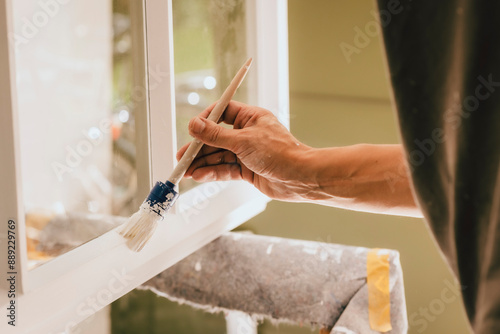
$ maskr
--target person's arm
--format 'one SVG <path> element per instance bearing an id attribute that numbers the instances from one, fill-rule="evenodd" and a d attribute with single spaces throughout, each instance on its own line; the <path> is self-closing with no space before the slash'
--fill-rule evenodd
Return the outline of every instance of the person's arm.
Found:
<path id="1" fill-rule="evenodd" d="M 303 157 L 302 163 L 311 174 L 308 178 L 312 180 L 313 187 L 306 200 L 325 205 L 360 211 L 418 217 L 422 217 L 420 210 L 417 206 L 413 197 L 404 158 L 402 145 L 381 145 L 359 144 L 353 146 L 313 149 Z"/>
<path id="2" fill-rule="evenodd" d="M 274 199 L 297 202 L 309 202 L 359 211 L 421 217 L 421 213 L 414 201 L 404 160 L 402 147 L 398 145 L 372 145 L 364 144 L 342 147 L 316 149 L 300 143 L 276 118 L 272 113 L 264 109 L 232 101 L 222 116 L 222 122 L 233 125 L 233 129 L 225 128 L 205 119 L 214 105 L 208 108 L 199 116 L 192 119 L 189 125 L 190 134 L 205 143 L 199 154 L 185 175 L 199 181 L 230 180 L 243 179 L 251 183 L 265 194 Z M 176 154 L 179 160 L 186 149 L 187 144 Z"/>

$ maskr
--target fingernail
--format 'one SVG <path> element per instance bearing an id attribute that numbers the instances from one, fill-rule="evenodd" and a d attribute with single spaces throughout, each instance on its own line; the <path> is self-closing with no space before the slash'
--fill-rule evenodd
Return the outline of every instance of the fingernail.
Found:
<path id="1" fill-rule="evenodd" d="M 203 131 L 205 127 L 205 123 L 198 117 L 193 120 L 192 129 L 193 133 L 199 134 Z"/>

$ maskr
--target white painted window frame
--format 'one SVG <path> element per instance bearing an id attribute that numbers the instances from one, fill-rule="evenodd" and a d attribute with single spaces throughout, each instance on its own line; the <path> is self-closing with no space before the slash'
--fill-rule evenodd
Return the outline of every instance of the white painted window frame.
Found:
<path id="1" fill-rule="evenodd" d="M 224 232 L 233 229 L 265 209 L 268 199 L 246 182 L 209 183 L 201 185 L 183 194 L 178 201 L 178 210 L 159 225 L 158 229 L 146 248 L 138 254 L 130 251 L 117 231 L 113 230 L 28 272 L 19 152 L 19 128 L 16 104 L 16 87 L 13 42 L 10 37 L 13 33 L 12 0 L 0 0 L 0 158 L 0 310 L 0 333 L 57 333 L 70 330 L 76 324 L 90 317 L 97 311 L 211 241 Z M 146 68 L 156 68 L 169 73 L 168 80 L 153 82 L 152 76 L 148 76 L 148 86 L 155 85 L 148 97 L 149 140 L 145 143 L 150 163 L 142 165 L 141 179 L 151 186 L 155 180 L 165 180 L 173 168 L 176 149 L 175 134 L 175 109 L 173 75 L 172 0 L 143 0 L 147 35 Z M 247 27 L 248 43 L 257 47 L 258 54 L 254 55 L 253 84 L 257 92 L 256 104 L 271 110 L 288 126 L 288 83 L 287 0 L 248 0 L 247 10 L 250 20 L 256 20 Z M 8 296 L 9 286 L 7 280 L 8 272 L 15 272 L 16 284 L 16 327 L 7 325 L 6 309 L 11 300 Z M 16 223 L 16 263 L 13 271 L 8 268 L 7 255 L 9 220 Z"/>

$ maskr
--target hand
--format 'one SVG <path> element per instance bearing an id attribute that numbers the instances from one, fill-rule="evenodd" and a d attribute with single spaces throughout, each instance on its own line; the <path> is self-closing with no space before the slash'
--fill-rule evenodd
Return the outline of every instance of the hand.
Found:
<path id="1" fill-rule="evenodd" d="M 272 198 L 291 201 L 302 201 L 303 195 L 307 194 L 310 182 L 307 171 L 301 163 L 303 156 L 312 149 L 299 142 L 278 120 L 271 112 L 265 109 L 244 104 L 239 102 L 231 101 L 221 117 L 220 121 L 234 126 L 232 130 L 205 119 L 216 104 L 209 107 L 198 116 L 192 119 L 189 124 L 189 131 L 192 136 L 200 140 L 205 144 L 184 176 L 202 182 L 221 180 L 245 180 L 252 184 L 263 193 Z M 182 157 L 189 144 L 185 144 L 177 153 L 178 160 Z"/>

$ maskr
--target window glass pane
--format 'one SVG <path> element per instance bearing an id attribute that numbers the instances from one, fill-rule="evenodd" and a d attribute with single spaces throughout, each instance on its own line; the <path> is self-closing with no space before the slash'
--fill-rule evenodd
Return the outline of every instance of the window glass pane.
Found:
<path id="1" fill-rule="evenodd" d="M 177 141 L 179 148 L 191 140 L 187 127 L 189 120 L 198 114 L 218 99 L 245 60 L 253 54 L 249 46 L 247 34 L 247 1 L 241 0 L 217 0 L 213 1 L 197 0 L 173 0 L 174 65 L 175 70 Z M 248 87 L 250 81 L 246 79 L 236 93 L 234 100 L 249 102 L 251 98 Z M 180 186 L 182 191 L 193 187 L 197 183 L 191 180 L 182 180 Z"/>
<path id="2" fill-rule="evenodd" d="M 132 203 L 137 185 L 137 175 L 135 167 L 135 112 L 140 100 L 134 99 L 141 87 L 134 86 L 134 56 L 142 44 L 133 41 L 132 29 L 142 29 L 142 19 L 131 18 L 130 0 L 77 0 L 66 3 L 30 1 L 13 1 L 14 6 L 16 45 L 16 62 L 23 190 L 30 268 L 106 232 L 113 227 L 108 215 L 130 215 L 136 208 Z"/>

